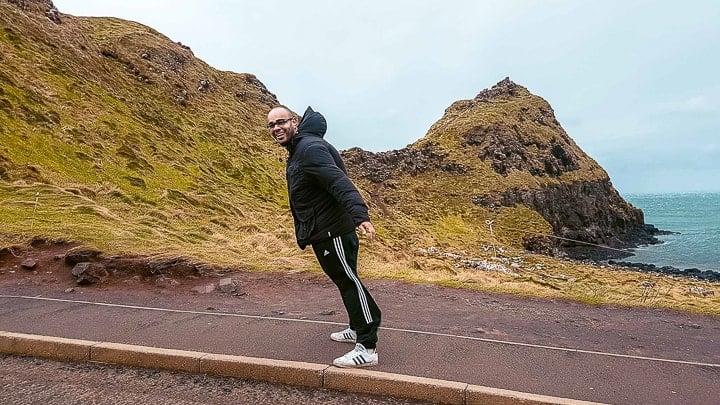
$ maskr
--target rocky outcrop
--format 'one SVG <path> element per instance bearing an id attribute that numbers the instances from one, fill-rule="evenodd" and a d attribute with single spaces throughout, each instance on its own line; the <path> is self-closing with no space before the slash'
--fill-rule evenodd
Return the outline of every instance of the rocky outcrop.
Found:
<path id="1" fill-rule="evenodd" d="M 492 169 L 505 177 L 513 170 L 527 171 L 536 176 L 560 177 L 563 173 L 578 170 L 577 158 L 573 152 L 564 142 L 554 139 L 548 144 L 524 137 L 519 126 L 500 123 L 495 123 L 489 126 L 478 126 L 473 128 L 465 134 L 462 146 L 477 146 L 481 151 L 478 157 L 482 160 L 490 160 Z"/>
<path id="2" fill-rule="evenodd" d="M 480 111 L 498 102 L 516 102 L 520 104 L 510 116 L 503 120 L 496 120 L 471 126 L 460 134 L 462 148 L 471 147 L 479 151 L 478 157 L 482 160 L 490 160 L 492 169 L 497 173 L 506 176 L 513 170 L 530 172 L 533 176 L 544 177 L 559 177 L 564 173 L 580 170 L 579 160 L 584 154 L 566 133 L 556 118 L 550 105 L 538 97 L 532 96 L 525 88 L 514 83 L 508 77 L 489 89 L 483 90 L 473 100 L 452 106 L 448 110 Z M 545 136 L 538 136 L 538 126 L 546 132 Z M 525 102 L 520 102 L 524 98 L 529 99 Z"/>
<path id="3" fill-rule="evenodd" d="M 44 14 L 45 16 L 56 24 L 61 24 L 61 14 L 51 0 L 9 0 L 10 3 L 15 5 L 24 11 L 38 12 Z"/>
<path id="4" fill-rule="evenodd" d="M 511 81 L 508 76 L 490 88 L 482 90 L 474 99 L 473 101 L 479 101 L 486 102 L 507 97 L 515 97 L 519 96 L 524 88 Z"/>
<path id="5" fill-rule="evenodd" d="M 107 270 L 102 264 L 87 262 L 80 262 L 75 265 L 70 273 L 76 278 L 76 283 L 80 285 L 86 285 L 101 282 L 109 277 L 109 274 Z"/>
<path id="6" fill-rule="evenodd" d="M 646 273 L 663 274 L 674 276 L 690 277 L 697 280 L 701 280 L 713 282 L 720 282 L 720 272 L 709 270 L 704 271 L 697 268 L 688 268 L 682 269 L 672 266 L 659 266 L 652 264 L 624 261 L 608 260 L 607 264 L 611 266 L 619 266 L 625 268 L 632 268 Z M 689 294 L 705 296 L 714 294 L 714 290 L 709 290 L 699 286 L 691 286 Z"/>
<path id="7" fill-rule="evenodd" d="M 596 182 L 581 182 L 553 184 L 536 189 L 512 189 L 502 193 L 479 195 L 472 197 L 473 203 L 491 209 L 501 206 L 511 206 L 522 204 L 536 211 L 552 225 L 554 234 L 562 239 L 559 244 L 575 256 L 581 257 L 590 253 L 589 249 L 573 249 L 597 244 L 620 249 L 643 243 L 657 243 L 655 236 L 659 231 L 652 226 L 645 225 L 642 211 L 628 204 L 617 192 L 607 180 Z M 609 257 L 624 256 L 621 252 L 607 251 Z M 588 245 L 576 242 L 586 242 Z"/>
<path id="8" fill-rule="evenodd" d="M 418 149 L 403 148 L 405 149 L 376 153 L 365 151 L 359 148 L 352 148 L 343 152 L 343 158 L 346 164 L 353 167 L 353 174 L 369 180 L 374 183 L 381 183 L 387 180 L 404 174 L 415 175 L 426 172 L 437 170 L 448 173 L 462 174 L 466 171 L 462 164 L 451 162 L 446 160 L 447 155 L 436 152 L 432 149 L 432 145 L 426 145 Z"/>

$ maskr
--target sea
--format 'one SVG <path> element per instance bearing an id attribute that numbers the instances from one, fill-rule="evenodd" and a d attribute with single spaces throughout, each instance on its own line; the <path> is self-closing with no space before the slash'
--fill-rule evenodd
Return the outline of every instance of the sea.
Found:
<path id="1" fill-rule="evenodd" d="M 644 212 L 645 223 L 652 224 L 661 230 L 675 232 L 675 234 L 657 236 L 663 243 L 654 245 L 642 246 L 632 250 L 634 255 L 622 260 L 650 264 L 658 266 L 670 266 L 680 269 L 696 268 L 705 271 L 709 270 L 720 272 L 720 192 L 708 193 L 633 194 L 623 195 L 624 199 Z"/>

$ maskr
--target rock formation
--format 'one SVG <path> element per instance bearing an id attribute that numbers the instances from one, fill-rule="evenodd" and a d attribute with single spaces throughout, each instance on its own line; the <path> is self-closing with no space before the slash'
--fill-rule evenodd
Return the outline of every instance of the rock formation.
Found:
<path id="1" fill-rule="evenodd" d="M 354 148 L 343 153 L 354 176 L 373 183 L 375 189 L 402 187 L 402 182 L 421 173 L 433 172 L 438 176 L 452 176 L 457 187 L 454 191 L 461 194 L 465 202 L 489 209 L 522 205 L 538 213 L 551 225 L 556 241 L 550 245 L 560 245 L 573 255 L 587 255 L 588 249 L 568 249 L 584 246 L 583 242 L 617 248 L 654 241 L 655 227 L 645 225 L 642 211 L 628 204 L 613 187 L 607 173 L 575 144 L 558 122 L 550 105 L 544 100 L 506 78 L 491 88 L 482 91 L 474 99 L 458 101 L 447 109 L 444 116 L 432 126 L 424 138 L 401 150 L 373 153 Z M 527 237 L 526 249 L 537 245 L 537 238 Z M 480 184 L 472 179 L 483 179 Z M 599 250 L 592 255 L 598 257 Z"/>

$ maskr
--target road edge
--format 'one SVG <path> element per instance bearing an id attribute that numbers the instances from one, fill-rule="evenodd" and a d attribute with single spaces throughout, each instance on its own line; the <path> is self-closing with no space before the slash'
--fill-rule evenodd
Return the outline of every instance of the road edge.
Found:
<path id="1" fill-rule="evenodd" d="M 411 399 L 441 404 L 466 405 L 492 404 L 505 405 L 543 405 L 547 404 L 570 405 L 589 405 L 597 403 L 558 397 L 546 396 L 450 381 L 383 372 L 366 369 L 344 369 L 329 365 L 252 357 L 218 354 L 107 342 L 94 341 L 0 331 L 0 353 L 5 354 L 38 357 L 61 361 L 106 363 L 117 365 L 224 376 L 306 387 Z"/>

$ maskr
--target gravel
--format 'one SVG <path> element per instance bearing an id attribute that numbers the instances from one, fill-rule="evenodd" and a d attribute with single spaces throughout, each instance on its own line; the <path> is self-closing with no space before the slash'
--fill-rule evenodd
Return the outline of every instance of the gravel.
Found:
<path id="1" fill-rule="evenodd" d="M 41 404 L 45 405 L 60 404 L 135 404 L 142 403 L 179 405 L 184 404 L 365 404 L 421 404 L 422 402 L 333 391 L 290 386 L 225 377 L 216 377 L 199 374 L 133 368 L 97 363 L 67 363 L 30 357 L 0 355 L 0 404 Z"/>

